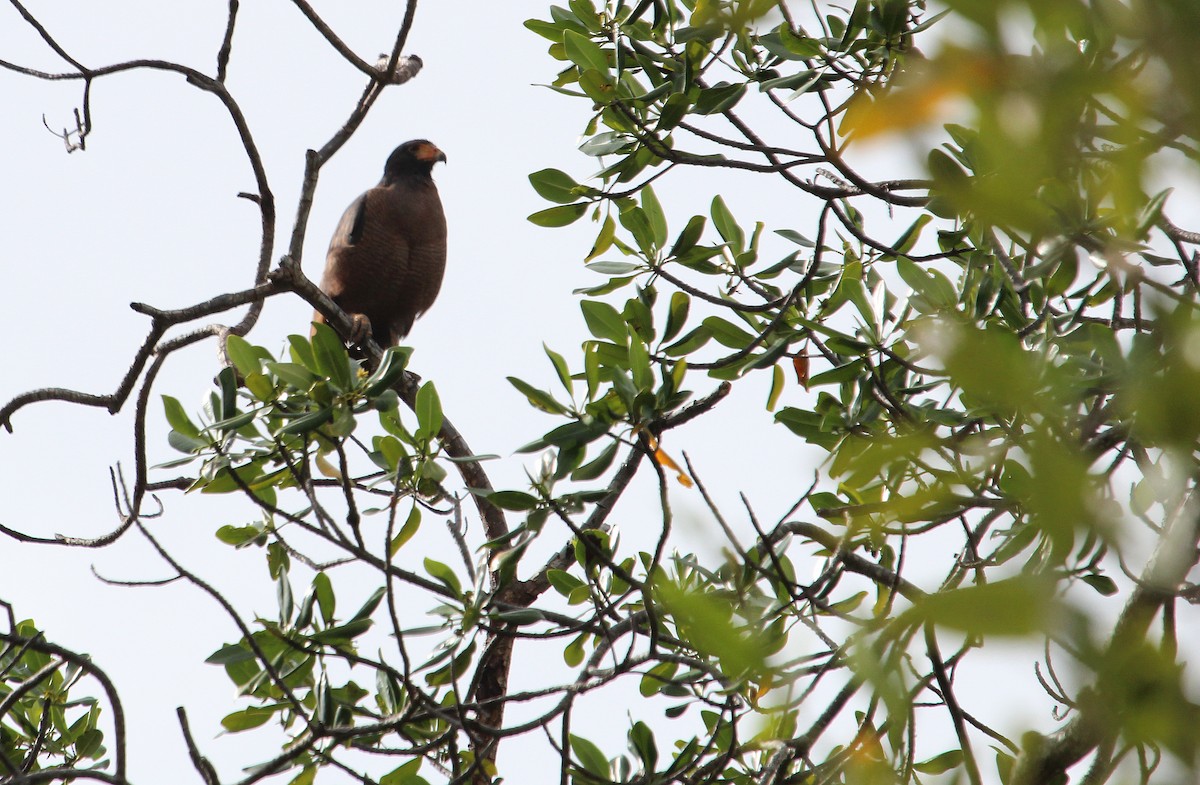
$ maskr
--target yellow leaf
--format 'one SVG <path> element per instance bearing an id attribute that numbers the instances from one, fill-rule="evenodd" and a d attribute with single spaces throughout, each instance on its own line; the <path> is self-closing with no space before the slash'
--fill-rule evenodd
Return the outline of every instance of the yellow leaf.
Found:
<path id="1" fill-rule="evenodd" d="M 326 455 L 318 453 L 315 460 L 316 465 L 321 474 L 326 477 L 334 479 L 341 480 L 342 476 L 341 472 L 329 461 Z"/>
<path id="2" fill-rule="evenodd" d="M 969 98 L 995 85 L 998 64 L 987 56 L 956 49 L 949 49 L 925 66 L 909 72 L 882 90 L 868 86 L 855 94 L 850 100 L 839 131 L 845 137 L 861 140 L 889 132 L 909 130 L 941 120 L 952 100 L 958 98 Z"/>
<path id="3" fill-rule="evenodd" d="M 677 473 L 677 481 L 682 485 L 689 488 L 693 486 L 693 482 L 682 469 L 658 444 L 657 440 L 651 435 L 647 434 L 647 439 L 650 447 L 654 452 L 654 459 L 660 466 Z"/>

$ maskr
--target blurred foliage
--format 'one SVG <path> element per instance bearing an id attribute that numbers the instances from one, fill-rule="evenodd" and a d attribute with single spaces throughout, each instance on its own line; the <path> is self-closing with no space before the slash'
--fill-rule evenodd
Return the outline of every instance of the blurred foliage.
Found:
<path id="1" fill-rule="evenodd" d="M 723 570 L 699 572 L 658 598 L 660 613 L 692 653 L 734 683 L 749 664 L 737 655 L 746 630 L 733 620 L 756 590 L 772 599 L 742 622 L 762 631 L 782 621 L 783 638 L 751 648 L 792 653 L 754 666 L 762 683 L 741 698 L 761 716 L 790 716 L 829 669 L 846 669 L 849 690 L 872 696 L 847 730 L 808 705 L 774 750 L 711 725 L 704 781 L 907 782 L 954 768 L 969 781 L 1040 782 L 1062 777 L 1045 760 L 1065 769 L 1099 748 L 1089 781 L 1104 781 L 1124 761 L 1148 779 L 1164 749 L 1184 768 L 1195 763 L 1197 736 L 1183 665 L 1177 663 L 1173 603 L 1195 558 L 1194 453 L 1200 430 L 1194 410 L 1198 236 L 1171 221 L 1173 193 L 1197 159 L 1196 4 L 1185 2 L 1033 2 L 863 0 L 848 5 L 717 2 L 570 3 L 528 24 L 563 66 L 550 88 L 591 105 L 580 149 L 599 169 L 589 178 L 547 168 L 530 176 L 532 186 L 554 205 L 529 219 L 553 227 L 589 218 L 599 229 L 586 263 L 607 280 L 581 293 L 592 341 L 583 345 L 590 399 L 629 390 L 625 379 L 674 374 L 678 390 L 765 374 L 771 377 L 768 405 L 779 425 L 828 453 L 823 481 L 750 550 L 739 550 Z M 955 664 L 993 637 L 1045 638 L 1095 684 L 1079 697 L 1045 686 L 1089 739 L 1078 752 L 1005 740 L 947 695 Z M 795 199 L 796 224 L 772 228 L 729 210 L 719 174 L 730 169 L 758 173 L 763 199 Z M 1130 595 L 1123 548 L 1140 539 L 1191 554 L 1166 580 L 1167 599 Z M 902 143 L 933 146 L 919 178 L 856 169 L 861 152 Z M 943 706 L 957 727 L 951 750 L 914 745 L 920 704 Z M 711 173 L 708 210 L 688 216 L 695 193 L 665 195 L 673 168 L 700 167 Z M 1136 635 L 1106 633 L 1085 593 L 1122 598 Z M 905 566 L 903 552 L 917 535 L 959 550 L 942 568 Z M 641 399 L 625 420 L 629 430 L 670 417 L 671 408 Z M 828 564 L 813 583 L 797 582 L 787 554 L 812 554 Z M 1005 746 L 992 773 L 972 754 L 971 739 Z M 591 412 L 565 405 L 549 410 L 583 425 Z M 605 771 L 581 756 L 586 772 L 623 779 L 617 760 Z M 1163 613 L 1162 641 L 1147 643 L 1148 620 Z M 850 571 L 875 582 L 876 603 L 848 576 Z M 813 632 L 836 620 L 838 648 Z M 952 656 L 935 655 L 938 641 L 959 641 Z M 671 688 L 703 681 L 699 670 L 679 678 Z M 798 523 L 807 507 L 824 525 Z M 521 387 L 532 402 L 550 393 Z M 832 736 L 817 754 L 816 736 Z"/>

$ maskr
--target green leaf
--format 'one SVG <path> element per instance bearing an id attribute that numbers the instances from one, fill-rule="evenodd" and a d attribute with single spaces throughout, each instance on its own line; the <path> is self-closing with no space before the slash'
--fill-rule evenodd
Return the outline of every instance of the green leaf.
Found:
<path id="1" fill-rule="evenodd" d="M 327 324 L 322 323 L 316 325 L 313 343 L 314 354 L 319 372 L 328 378 L 333 385 L 341 391 L 352 389 L 352 381 L 349 357 L 342 341 L 335 331 Z M 381 340 L 383 336 L 375 336 L 376 340 Z"/>
<path id="2" fill-rule="evenodd" d="M 511 490 L 503 490 L 487 494 L 488 501 L 502 509 L 516 511 L 525 511 L 535 509 L 539 503 L 537 497 L 523 492 Z"/>
<path id="3" fill-rule="evenodd" d="M 864 269 L 862 262 L 856 259 L 847 259 L 839 274 L 836 286 L 833 293 L 822 305 L 822 309 L 825 314 L 831 314 L 837 312 L 846 302 L 862 303 L 866 301 L 866 295 L 863 280 Z M 874 319 L 867 319 L 868 323 L 873 323 Z"/>
<path id="4" fill-rule="evenodd" d="M 841 440 L 841 435 L 831 432 L 829 424 L 824 417 L 814 412 L 808 411 L 793 407 L 786 407 L 775 414 L 775 421 L 783 425 L 808 442 L 830 450 Z"/>
<path id="5" fill-rule="evenodd" d="M 606 73 L 593 69 L 588 69 L 581 74 L 578 83 L 588 97 L 598 104 L 605 105 L 612 103 L 616 97 L 616 91 L 615 86 Z"/>
<path id="6" fill-rule="evenodd" d="M 416 780 L 420 779 L 417 774 L 421 767 L 423 761 L 419 757 L 405 763 L 379 779 L 379 785 L 416 785 Z"/>
<path id="7" fill-rule="evenodd" d="M 639 392 L 652 391 L 655 380 L 650 365 L 648 351 L 644 343 L 636 333 L 631 333 L 629 345 L 629 368 L 635 385 Z"/>
<path id="8" fill-rule="evenodd" d="M 775 89 L 793 89 L 798 93 L 804 93 L 819 82 L 823 75 L 822 71 L 815 71 L 805 69 L 792 74 L 765 80 L 759 83 L 759 90 L 764 91 Z"/>
<path id="9" fill-rule="evenodd" d="M 574 291 L 574 294 L 580 294 L 592 297 L 607 294 L 623 287 L 633 280 L 635 276 L 630 276 L 626 277 L 616 277 L 612 278 L 607 282 L 598 286 L 578 289 Z"/>
<path id="10" fill-rule="evenodd" d="M 664 349 L 664 353 L 673 357 L 688 355 L 705 345 L 714 336 L 708 327 L 702 324 L 685 335 L 680 340 Z"/>
<path id="11" fill-rule="evenodd" d="M 601 29 L 602 22 L 600 17 L 595 8 L 595 0 L 568 0 L 568 5 L 571 11 L 584 27 L 591 31 L 596 31 Z"/>
<path id="12" fill-rule="evenodd" d="M 599 274 L 610 275 L 625 275 L 636 271 L 642 269 L 642 265 L 626 262 L 604 261 L 590 263 L 586 265 L 588 269 Z"/>
<path id="13" fill-rule="evenodd" d="M 378 396 L 386 390 L 390 389 L 402 376 L 412 351 L 410 347 L 391 346 L 386 349 L 377 369 L 368 379 L 366 383 L 366 395 L 373 397 Z"/>
<path id="14" fill-rule="evenodd" d="M 94 727 L 80 728 L 77 723 L 72 726 L 72 731 L 77 730 L 81 731 L 74 744 L 76 755 L 82 758 L 96 758 L 103 754 L 103 732 Z M 80 720 L 91 720 L 94 715 L 90 712 Z M 55 709 L 51 709 L 52 714 Z"/>
<path id="15" fill-rule="evenodd" d="M 582 766 L 584 770 L 603 781 L 609 781 L 609 768 L 608 759 L 595 744 L 585 738 L 572 734 L 570 736 L 572 753 Z"/>
<path id="16" fill-rule="evenodd" d="M 897 270 L 904 282 L 908 284 L 914 292 L 933 302 L 935 291 L 931 275 L 906 257 L 898 257 L 897 262 Z"/>
<path id="17" fill-rule="evenodd" d="M 896 249 L 899 253 L 908 253 L 919 239 L 922 229 L 932 220 L 933 216 L 929 213 L 922 213 L 905 231 L 895 242 L 892 247 Z"/>
<path id="18" fill-rule="evenodd" d="M 861 360 L 856 360 L 818 374 L 809 379 L 808 385 L 809 389 L 824 384 L 839 383 L 856 379 L 862 374 L 865 368 L 865 363 Z"/>
<path id="19" fill-rule="evenodd" d="M 240 644 L 227 644 L 204 660 L 209 664 L 223 665 L 242 662 L 254 661 L 257 657 L 252 650 Z"/>
<path id="20" fill-rule="evenodd" d="M 277 580 L 290 569 L 290 556 L 285 548 L 278 542 L 273 542 L 268 545 L 268 566 L 270 574 L 273 579 Z"/>
<path id="21" fill-rule="evenodd" d="M 563 653 L 564 661 L 569 667 L 578 667 L 583 661 L 585 657 L 584 643 L 588 636 L 586 632 L 576 638 L 565 648 Z"/>
<path id="22" fill-rule="evenodd" d="M 707 115 L 720 113 L 728 110 L 737 104 L 746 92 L 746 83 L 740 83 L 730 84 L 722 82 L 710 88 L 701 91 L 692 111 L 696 114 Z"/>
<path id="23" fill-rule="evenodd" d="M 953 9 L 948 8 L 940 12 L 926 18 L 920 23 L 912 27 L 908 31 L 909 36 L 915 34 L 929 28 L 935 24 L 950 13 Z"/>
<path id="24" fill-rule="evenodd" d="M 653 771 L 657 768 L 658 752 L 653 732 L 644 722 L 637 721 L 630 730 L 629 736 L 632 747 L 643 762 L 645 770 Z"/>
<path id="25" fill-rule="evenodd" d="M 443 421 L 443 413 L 439 397 L 432 382 L 427 382 L 419 388 L 416 397 L 416 412 L 419 425 L 429 439 L 440 433 Z"/>
<path id="26" fill-rule="evenodd" d="M 328 430 L 329 435 L 337 437 L 345 437 L 350 435 L 354 430 L 356 426 L 356 421 L 350 406 L 339 402 L 334 408 L 333 417 Z"/>
<path id="27" fill-rule="evenodd" d="M 720 195 L 713 197 L 711 208 L 711 214 L 714 224 L 721 236 L 728 244 L 735 255 L 742 253 L 745 247 L 745 235 Z"/>
<path id="28" fill-rule="evenodd" d="M 237 467 L 231 471 L 230 467 L 223 467 L 216 471 L 210 479 L 202 478 L 196 484 L 202 487 L 202 493 L 229 493 L 240 489 L 241 485 L 251 485 L 261 476 L 262 463 L 253 461 Z"/>
<path id="29" fill-rule="evenodd" d="M 310 371 L 315 373 L 318 369 L 313 351 L 312 343 L 303 336 L 295 334 L 288 335 L 290 350 L 290 354 L 293 362 L 301 365 Z"/>
<path id="30" fill-rule="evenodd" d="M 565 360 L 561 355 L 550 349 L 547 345 L 543 343 L 543 349 L 547 356 L 551 361 L 561 383 L 568 394 L 573 394 L 573 381 L 569 369 Z"/>
<path id="31" fill-rule="evenodd" d="M 457 646 L 452 649 L 443 648 L 443 653 L 437 655 L 426 665 L 434 665 L 449 658 L 450 662 L 426 676 L 426 683 L 435 687 L 447 685 L 464 675 L 471 661 L 476 644 L 472 642 L 465 650 L 459 650 Z"/>
<path id="32" fill-rule="evenodd" d="M 304 434 L 316 429 L 330 420 L 333 414 L 333 407 L 326 407 L 322 409 L 294 418 L 280 429 L 280 434 Z"/>
<path id="33" fill-rule="evenodd" d="M 197 439 L 200 434 L 199 428 L 191 422 L 182 405 L 176 398 L 164 394 L 162 397 L 166 419 L 175 431 L 185 436 Z M 207 446 L 207 442 L 201 442 L 201 446 Z M 193 450 L 181 450 L 187 452 Z"/>
<path id="34" fill-rule="evenodd" d="M 578 220 L 584 213 L 589 205 L 586 201 L 578 203 L 558 206 L 536 212 L 528 216 L 527 220 L 539 226 L 552 228 L 566 226 Z"/>
<path id="35" fill-rule="evenodd" d="M 524 27 L 553 42 L 561 42 L 562 38 L 563 29 L 559 26 L 553 23 L 542 20 L 534 19 L 528 19 L 523 23 Z M 400 783 L 383 783 L 381 780 L 381 785 L 400 785 Z"/>
<path id="36" fill-rule="evenodd" d="M 690 250 L 696 245 L 702 235 L 707 222 L 706 216 L 694 215 L 689 221 L 670 250 L 670 257 L 678 257 Z"/>
<path id="37" fill-rule="evenodd" d="M 807 59 L 815 58 L 821 55 L 821 43 L 815 39 L 804 36 L 798 36 L 792 33 L 787 23 L 783 23 L 772 33 L 760 36 L 760 41 L 769 52 L 775 56 L 790 60 Z"/>
<path id="38" fill-rule="evenodd" d="M 285 363 L 267 362 L 266 369 L 277 378 L 295 389 L 303 391 L 310 389 L 319 377 L 302 364 L 296 363 Z"/>
<path id="39" fill-rule="evenodd" d="M 574 190 L 578 185 L 569 175 L 557 169 L 547 168 L 533 173 L 528 176 L 530 182 L 537 193 L 545 199 L 560 204 L 568 204 L 576 201 L 578 197 Z"/>
<path id="40" fill-rule="evenodd" d="M 661 133 L 669 131 L 677 126 L 687 114 L 691 106 L 691 101 L 687 94 L 681 93 L 672 93 L 662 104 L 655 130 Z"/>
<path id="41" fill-rule="evenodd" d="M 243 338 L 237 335 L 229 334 L 226 339 L 225 347 L 227 356 L 242 377 L 259 371 L 261 359 L 253 346 Z"/>
<path id="42" fill-rule="evenodd" d="M 215 535 L 220 541 L 230 545 L 239 546 L 249 543 L 263 534 L 263 530 L 259 527 L 254 525 L 240 526 L 225 525 L 221 527 L 216 531 Z"/>
<path id="43" fill-rule="evenodd" d="M 782 229 L 780 230 L 775 230 L 774 233 L 802 247 L 811 248 L 816 247 L 814 242 L 798 232 L 788 229 Z"/>
<path id="44" fill-rule="evenodd" d="M 963 754 L 961 750 L 950 750 L 920 763 L 916 763 L 914 767 L 919 772 L 932 775 L 941 774 L 954 768 L 962 764 L 963 758 Z"/>
<path id="45" fill-rule="evenodd" d="M 647 185 L 641 190 L 641 207 L 652 231 L 652 236 L 654 247 L 661 248 L 666 245 L 668 234 L 668 227 L 664 211 L 651 186 Z"/>
<path id="46" fill-rule="evenodd" d="M 283 706 L 274 707 L 251 707 L 228 715 L 221 720 L 221 725 L 228 731 L 234 733 L 260 727 L 271 719 Z"/>
<path id="47" fill-rule="evenodd" d="M 767 411 L 774 411 L 780 397 L 785 387 L 785 375 L 782 367 L 776 364 L 772 371 L 772 381 L 768 396 L 766 407 Z"/>
<path id="48" fill-rule="evenodd" d="M 642 678 L 639 684 L 639 692 L 644 697 L 650 697 L 658 693 L 668 686 L 679 667 L 678 663 L 670 662 L 660 662 L 649 670 Z"/>
<path id="49" fill-rule="evenodd" d="M 314 765 L 307 765 L 302 769 L 300 773 L 290 781 L 288 785 L 312 785 L 318 768 Z"/>
<path id="50" fill-rule="evenodd" d="M 777 362 L 787 351 L 790 347 L 790 343 L 787 340 L 779 338 L 772 338 L 767 343 L 765 351 L 757 355 L 753 355 L 753 360 L 744 366 L 747 371 L 775 366 Z"/>
<path id="51" fill-rule="evenodd" d="M 262 372 L 256 372 L 244 376 L 244 382 L 246 387 L 258 400 L 266 402 L 272 400 L 275 392 L 273 385 Z"/>
<path id="52" fill-rule="evenodd" d="M 665 343 L 673 339 L 682 329 L 686 322 L 690 305 L 690 296 L 683 291 L 676 291 L 672 293 L 669 306 L 667 319 L 661 341 Z"/>
<path id="53" fill-rule="evenodd" d="M 456 596 L 461 594 L 461 585 L 458 578 L 450 567 L 441 562 L 426 557 L 423 562 L 424 568 L 429 575 L 439 581 L 453 592 Z"/>
<path id="54" fill-rule="evenodd" d="M 568 408 L 559 403 L 547 392 L 534 387 L 516 377 L 510 376 L 506 379 L 519 391 L 525 396 L 531 405 L 542 411 L 553 414 L 568 414 Z"/>
<path id="55" fill-rule="evenodd" d="M 342 625 L 334 626 L 318 632 L 309 637 L 312 641 L 319 644 L 334 645 L 345 644 L 368 631 L 374 625 L 370 618 L 353 619 Z"/>
<path id="56" fill-rule="evenodd" d="M 587 443 L 606 433 L 608 429 L 608 425 L 601 421 L 593 420 L 589 422 L 578 421 L 571 422 L 550 431 L 540 439 L 528 445 L 519 448 L 517 452 L 529 452 L 543 449 L 549 445 L 567 448 Z"/>
<path id="57" fill-rule="evenodd" d="M 1001 783 L 1012 783 L 1011 776 L 1016 760 L 1013 756 L 996 747 L 992 747 L 995 751 L 995 762 L 998 775 Z M 1033 738 L 1041 739 L 1040 735 L 1034 734 Z M 1061 785 L 1057 781 L 1054 785 Z"/>
<path id="58" fill-rule="evenodd" d="M 319 572 L 314 578 L 312 584 L 323 621 L 326 625 L 332 624 L 335 618 L 336 606 L 336 597 L 330 580 L 325 572 Z"/>
<path id="59" fill-rule="evenodd" d="M 605 473 L 611 465 L 617 452 L 619 442 L 613 441 L 594 459 L 574 470 L 571 475 L 571 479 L 575 481 L 586 481 L 596 479 Z"/>
<path id="60" fill-rule="evenodd" d="M 539 610 L 531 608 L 525 608 L 506 611 L 502 611 L 496 614 L 496 619 L 503 622 L 520 626 L 538 623 L 546 618 L 544 613 Z"/>
<path id="61" fill-rule="evenodd" d="M 1174 189 L 1168 188 L 1156 194 L 1143 208 L 1133 231 L 1133 240 L 1141 241 L 1149 231 L 1159 220 L 1166 202 Z"/>
<path id="62" fill-rule="evenodd" d="M 294 609 L 294 601 L 290 582 L 286 573 L 273 570 L 273 574 L 276 578 L 277 586 L 277 604 L 279 611 L 279 620 L 281 625 L 285 626 L 289 624 L 292 618 Z"/>
<path id="63" fill-rule="evenodd" d="M 1082 580 L 1103 596 L 1111 596 L 1117 593 L 1118 588 L 1115 582 L 1107 576 L 1096 573 L 1093 573 L 1082 576 Z"/>
<path id="64" fill-rule="evenodd" d="M 632 143 L 630 138 L 624 134 L 611 131 L 604 131 L 593 136 L 578 147 L 581 152 L 592 157 L 598 157 L 625 150 L 630 147 Z"/>
<path id="65" fill-rule="evenodd" d="M 582 70 L 593 69 L 602 73 L 607 73 L 609 69 L 609 63 L 604 51 L 600 46 L 585 36 L 570 30 L 566 30 L 563 35 L 563 41 L 565 52 L 568 58 Z"/>
<path id="66" fill-rule="evenodd" d="M 609 340 L 619 345 L 625 345 L 628 338 L 628 329 L 624 320 L 612 306 L 604 302 L 593 300 L 583 300 L 580 304 L 585 320 L 591 333 L 598 338 Z"/>
<path id="67" fill-rule="evenodd" d="M 351 619 L 351 621 L 360 621 L 369 618 L 370 616 L 380 604 L 386 593 L 386 587 L 380 587 L 373 592 Z"/>
<path id="68" fill-rule="evenodd" d="M 392 540 L 389 545 L 389 557 L 394 557 L 403 546 L 407 542 L 415 535 L 419 528 L 421 520 L 421 515 L 420 508 L 414 505 L 400 531 Z"/>
<path id="69" fill-rule="evenodd" d="M 646 212 L 637 205 L 627 205 L 619 214 L 620 223 L 632 234 L 639 247 L 646 256 L 652 256 L 656 248 L 654 232 Z"/>
<path id="70" fill-rule="evenodd" d="M 927 158 L 927 165 L 930 172 L 940 187 L 950 191 L 957 191 L 966 188 L 969 178 L 963 170 L 948 154 L 938 148 L 930 151 Z"/>
<path id="71" fill-rule="evenodd" d="M 754 340 L 754 336 L 721 317 L 709 316 L 702 323 L 712 337 L 726 347 L 738 350 L 743 349 Z"/>
<path id="72" fill-rule="evenodd" d="M 610 249 L 615 238 L 615 230 L 616 224 L 610 215 L 606 215 L 594 244 L 588 255 L 584 261 L 589 262 Z"/>
<path id="73" fill-rule="evenodd" d="M 205 431 L 212 431 L 221 432 L 236 431 L 254 420 L 258 413 L 257 411 L 247 411 L 216 422 L 205 428 Z"/>
<path id="74" fill-rule="evenodd" d="M 547 571 L 547 579 L 553 588 L 565 597 L 570 595 L 573 591 L 585 585 L 584 581 L 560 569 L 551 569 Z"/>
<path id="75" fill-rule="evenodd" d="M 599 343 L 594 341 L 586 341 L 583 346 L 584 354 L 584 374 L 587 385 L 587 392 L 588 400 L 594 400 L 598 391 L 600 382 L 600 364 Z"/>

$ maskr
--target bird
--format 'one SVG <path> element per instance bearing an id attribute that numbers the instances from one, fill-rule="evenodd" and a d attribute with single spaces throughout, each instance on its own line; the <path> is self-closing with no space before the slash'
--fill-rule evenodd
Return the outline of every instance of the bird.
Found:
<path id="1" fill-rule="evenodd" d="M 445 154 L 429 140 L 419 139 L 402 143 L 388 156 L 381 181 L 354 200 L 343 214 L 331 239 L 319 288 L 351 317 L 354 332 L 345 338 L 353 345 L 364 343 L 369 335 L 382 347 L 395 345 L 410 332 L 415 319 L 431 307 L 439 292 L 443 279 L 447 249 L 447 224 L 437 188 L 431 176 L 435 163 L 448 161 Z M 314 316 L 315 324 L 327 321 L 318 311 Z"/>

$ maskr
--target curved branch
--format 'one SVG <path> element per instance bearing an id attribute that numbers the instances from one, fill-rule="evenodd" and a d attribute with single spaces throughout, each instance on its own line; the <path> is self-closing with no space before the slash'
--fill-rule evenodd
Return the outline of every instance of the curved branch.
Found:
<path id="1" fill-rule="evenodd" d="M 361 58 L 347 45 L 333 31 L 305 0 L 292 0 L 297 9 L 307 18 L 310 23 L 345 60 L 361 72 L 373 79 L 377 78 L 379 74 L 374 67 Z"/>
<path id="2" fill-rule="evenodd" d="M 106 673 L 96 665 L 90 658 L 58 645 L 34 638 L 29 638 L 11 633 L 0 632 L 0 641 L 54 655 L 86 672 L 98 681 L 108 698 L 113 715 L 115 752 L 114 757 L 115 775 L 103 775 L 102 781 L 117 783 L 125 783 L 126 759 L 125 745 L 126 741 L 125 714 L 115 686 Z M 13 783 L 49 781 L 44 779 L 27 779 L 47 772 L 20 775 L 16 779 L 6 780 L 6 785 Z M 63 778 L 61 769 L 46 770 L 57 773 L 54 779 Z"/>
<path id="3" fill-rule="evenodd" d="M 130 367 L 114 392 L 105 396 L 62 388 L 43 388 L 18 395 L 0 408 L 0 425 L 12 433 L 11 417 L 18 410 L 30 404 L 43 401 L 56 400 L 107 409 L 111 415 L 121 410 L 150 356 L 156 352 L 165 354 L 174 349 L 179 338 L 156 347 L 158 341 L 169 327 L 264 299 L 286 290 L 272 283 L 265 283 L 250 289 L 218 296 L 190 307 L 174 310 L 162 310 L 140 303 L 130 303 L 131 310 L 150 316 L 152 320 L 151 330 L 135 355 Z"/>
<path id="4" fill-rule="evenodd" d="M 1192 231 L 1185 230 L 1176 225 L 1164 215 L 1161 215 L 1158 222 L 1159 228 L 1169 237 L 1174 240 L 1185 243 L 1195 245 L 1200 245 L 1200 233 Z"/>

